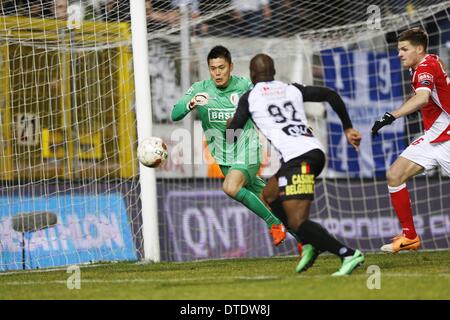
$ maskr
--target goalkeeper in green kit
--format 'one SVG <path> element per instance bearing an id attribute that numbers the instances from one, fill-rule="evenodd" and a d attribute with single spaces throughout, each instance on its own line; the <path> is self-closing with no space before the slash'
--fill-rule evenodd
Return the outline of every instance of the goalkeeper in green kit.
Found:
<path id="1" fill-rule="evenodd" d="M 211 79 L 194 83 L 181 99 L 174 106 L 171 117 L 173 121 L 178 121 L 184 118 L 191 110 L 196 109 L 202 122 L 202 127 L 211 153 L 225 177 L 223 189 L 228 196 L 240 202 L 265 221 L 276 246 L 283 242 L 286 236 L 286 230 L 282 221 L 268 209 L 261 199 L 261 193 L 265 186 L 265 182 L 257 175 L 262 159 L 261 147 L 258 134 L 254 127 L 253 122 L 248 121 L 234 145 L 226 142 L 226 134 L 227 120 L 233 117 L 239 98 L 252 87 L 252 82 L 242 77 L 231 75 L 233 67 L 230 51 L 222 46 L 216 46 L 208 53 L 207 60 Z"/>

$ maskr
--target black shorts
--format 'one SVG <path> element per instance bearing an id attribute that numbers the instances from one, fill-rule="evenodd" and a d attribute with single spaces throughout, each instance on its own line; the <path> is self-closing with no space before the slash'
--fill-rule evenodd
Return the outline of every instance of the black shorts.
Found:
<path id="1" fill-rule="evenodd" d="M 314 195 L 315 179 L 323 170 L 325 163 L 325 154 L 319 149 L 314 149 L 296 158 L 292 159 L 285 163 L 282 162 L 281 167 L 275 175 L 277 177 L 279 189 L 279 197 L 281 201 L 293 199 L 303 199 L 314 200 Z"/>

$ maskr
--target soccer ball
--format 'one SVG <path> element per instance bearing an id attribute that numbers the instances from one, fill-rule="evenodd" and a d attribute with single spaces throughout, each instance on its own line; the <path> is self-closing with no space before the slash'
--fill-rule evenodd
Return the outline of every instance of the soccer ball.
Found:
<path id="1" fill-rule="evenodd" d="M 155 168 L 159 166 L 167 159 L 168 155 L 167 147 L 164 142 L 160 138 L 156 137 L 150 137 L 141 141 L 138 146 L 137 153 L 138 160 L 145 166 L 152 168 Z"/>

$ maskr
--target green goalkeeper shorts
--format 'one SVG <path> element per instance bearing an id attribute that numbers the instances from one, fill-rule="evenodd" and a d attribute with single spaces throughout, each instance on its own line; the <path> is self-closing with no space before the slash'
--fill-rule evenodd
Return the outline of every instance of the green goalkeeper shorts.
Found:
<path id="1" fill-rule="evenodd" d="M 259 197 L 259 196 L 266 185 L 265 181 L 257 175 L 260 167 L 260 163 L 253 165 L 236 164 L 231 166 L 220 165 L 220 168 L 224 176 L 226 176 L 230 170 L 237 170 L 241 171 L 244 175 L 246 180 L 245 188 L 247 189 Z"/>

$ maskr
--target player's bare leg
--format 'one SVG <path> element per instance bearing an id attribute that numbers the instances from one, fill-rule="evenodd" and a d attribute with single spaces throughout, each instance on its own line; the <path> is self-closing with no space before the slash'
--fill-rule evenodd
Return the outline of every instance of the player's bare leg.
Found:
<path id="1" fill-rule="evenodd" d="M 281 201 L 278 197 L 279 191 L 278 182 L 276 176 L 272 176 L 268 181 L 261 195 L 264 203 L 267 203 L 270 209 L 282 222 L 286 227 L 288 226 L 287 217 L 285 212 Z M 288 228 L 288 232 L 297 240 L 297 250 L 299 254 L 301 265 L 303 259 L 310 255 L 309 252 L 313 250 L 313 248 L 310 244 L 305 247 L 305 251 L 303 251 L 303 245 L 306 245 L 308 243 L 303 239 L 299 239 L 296 233 L 292 230 Z M 306 252 L 306 257 L 304 256 Z"/>
<path id="2" fill-rule="evenodd" d="M 414 176 L 423 172 L 424 168 L 418 164 L 412 161 L 401 156 L 399 156 L 396 160 L 391 166 L 388 171 L 387 174 L 388 185 L 393 187 L 397 187 L 404 183 Z"/>
<path id="3" fill-rule="evenodd" d="M 287 200 L 283 202 L 283 207 L 288 217 L 288 224 L 293 230 L 297 230 L 309 217 L 309 213 L 311 204 L 311 200 Z"/>
<path id="4" fill-rule="evenodd" d="M 240 189 L 245 186 L 246 180 L 244 175 L 241 171 L 237 170 L 230 170 L 225 177 L 223 184 L 223 191 L 229 196 L 235 198 Z"/>
<path id="5" fill-rule="evenodd" d="M 278 198 L 279 189 L 277 179 L 274 175 L 268 181 L 265 188 L 263 190 L 262 195 L 266 202 L 270 204 Z"/>
<path id="6" fill-rule="evenodd" d="M 381 246 L 382 251 L 395 253 L 404 250 L 417 250 L 421 244 L 420 238 L 417 234 L 414 225 L 410 196 L 405 183 L 412 177 L 424 171 L 423 167 L 410 160 L 400 156 L 392 165 L 387 172 L 387 177 L 388 187 L 390 194 L 391 202 L 400 222 L 402 226 L 402 233 L 393 238 L 391 243 Z"/>
<path id="7" fill-rule="evenodd" d="M 224 192 L 229 196 L 245 205 L 249 209 L 265 221 L 269 229 L 272 236 L 274 245 L 278 245 L 283 242 L 286 236 L 286 229 L 280 219 L 277 218 L 265 205 L 257 195 L 245 188 L 246 178 L 243 172 L 239 170 L 230 170 L 226 176 L 223 185 Z"/>

